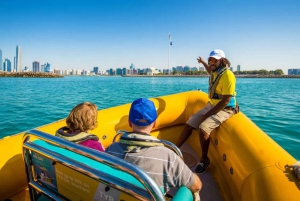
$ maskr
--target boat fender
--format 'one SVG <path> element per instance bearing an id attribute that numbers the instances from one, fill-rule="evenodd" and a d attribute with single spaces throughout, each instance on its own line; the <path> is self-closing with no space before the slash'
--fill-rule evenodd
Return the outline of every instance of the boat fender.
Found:
<path id="1" fill-rule="evenodd" d="M 300 179 L 300 161 L 296 162 L 293 166 L 293 169 L 295 174 L 298 179 Z"/>
<path id="2" fill-rule="evenodd" d="M 77 134 L 67 133 L 72 131 L 67 127 L 66 126 L 57 130 L 55 136 L 62 138 L 75 143 L 80 143 L 88 140 L 92 140 L 99 141 L 99 137 L 93 134 L 92 134 L 85 132 L 81 132 Z"/>

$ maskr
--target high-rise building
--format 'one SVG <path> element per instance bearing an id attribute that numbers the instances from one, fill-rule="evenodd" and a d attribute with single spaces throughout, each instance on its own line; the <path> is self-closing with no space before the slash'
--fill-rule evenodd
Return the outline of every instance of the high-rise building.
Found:
<path id="1" fill-rule="evenodd" d="M 11 72 L 12 71 L 11 66 L 11 61 L 10 60 L 6 58 L 3 65 L 3 71 Z"/>
<path id="2" fill-rule="evenodd" d="M 122 75 L 122 68 L 117 68 L 116 71 L 116 75 Z"/>
<path id="3" fill-rule="evenodd" d="M 17 73 L 16 61 L 16 57 L 14 57 L 14 69 L 13 67 L 15 73 L 16 71 Z"/>
<path id="4" fill-rule="evenodd" d="M 170 74 L 170 70 L 168 69 L 163 69 L 163 74 Z"/>
<path id="5" fill-rule="evenodd" d="M 127 75 L 127 70 L 125 66 L 122 70 L 122 75 Z"/>
<path id="6" fill-rule="evenodd" d="M 181 66 L 177 66 L 176 69 L 177 72 L 183 72 L 183 67 Z"/>
<path id="7" fill-rule="evenodd" d="M 133 75 L 137 75 L 138 74 L 138 70 L 137 69 L 133 69 L 132 72 Z"/>
<path id="8" fill-rule="evenodd" d="M 98 67 L 94 67 L 94 68 L 93 72 L 97 75 L 99 71 Z"/>
<path id="9" fill-rule="evenodd" d="M 40 66 L 40 72 L 45 72 L 45 68 L 46 64 L 43 65 L 42 63 Z"/>
<path id="10" fill-rule="evenodd" d="M 300 75 L 300 69 L 288 69 L 288 75 Z"/>
<path id="11" fill-rule="evenodd" d="M 191 71 L 190 70 L 190 66 L 187 65 L 183 67 L 183 72 Z"/>
<path id="12" fill-rule="evenodd" d="M 22 55 L 21 46 L 17 45 L 16 48 L 16 57 L 15 68 L 16 72 L 22 72 Z"/>
<path id="13" fill-rule="evenodd" d="M 288 69 L 288 75 L 292 75 L 293 73 L 293 69 Z"/>
<path id="14" fill-rule="evenodd" d="M 3 70 L 3 61 L 2 54 L 2 50 L 0 48 L 0 70 Z"/>
<path id="15" fill-rule="evenodd" d="M 53 72 L 57 74 L 60 74 L 60 70 L 58 69 L 54 69 Z"/>
<path id="16" fill-rule="evenodd" d="M 47 62 L 45 65 L 45 72 L 51 72 L 51 67 L 50 63 Z"/>
<path id="17" fill-rule="evenodd" d="M 35 72 L 40 72 L 40 65 L 38 61 L 34 61 L 32 64 L 32 71 Z"/>
<path id="18" fill-rule="evenodd" d="M 116 73 L 114 69 L 110 68 L 109 73 L 109 75 L 115 75 Z"/>
<path id="19" fill-rule="evenodd" d="M 196 67 L 191 67 L 191 71 L 199 71 L 199 68 L 195 66 Z"/>
<path id="20" fill-rule="evenodd" d="M 70 75 L 70 69 L 66 69 L 65 71 L 64 69 L 64 75 Z"/>
<path id="21" fill-rule="evenodd" d="M 237 71 L 241 71 L 240 66 L 241 65 L 237 65 Z"/>
<path id="22" fill-rule="evenodd" d="M 135 67 L 136 66 L 132 63 L 131 62 L 130 69 L 134 69 Z"/>

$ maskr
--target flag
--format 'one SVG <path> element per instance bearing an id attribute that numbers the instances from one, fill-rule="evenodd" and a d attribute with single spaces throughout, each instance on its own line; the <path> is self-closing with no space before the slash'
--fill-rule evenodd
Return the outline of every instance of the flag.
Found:
<path id="1" fill-rule="evenodd" d="M 169 33 L 169 40 L 171 46 L 172 44 L 171 35 Z"/>

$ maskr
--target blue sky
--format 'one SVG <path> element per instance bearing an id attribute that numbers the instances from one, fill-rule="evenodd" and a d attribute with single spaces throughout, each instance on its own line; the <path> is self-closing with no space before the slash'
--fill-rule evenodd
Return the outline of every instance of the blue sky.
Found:
<path id="1" fill-rule="evenodd" d="M 138 68 L 154 67 L 160 69 L 168 69 L 168 34 L 171 34 L 173 44 L 171 48 L 170 66 L 186 65 L 199 66 L 196 59 L 199 55 L 206 58 L 212 49 L 222 49 L 234 68 L 239 64 L 242 70 L 252 70 L 265 69 L 270 70 L 281 69 L 286 73 L 288 68 L 300 68 L 299 58 L 300 54 L 300 1 L 282 0 L 249 0 L 245 1 L 221 0 L 210 1 L 194 0 L 88 0 L 81 1 L 76 0 L 0 0 L 0 48 L 3 54 L 3 58 L 8 58 L 13 61 L 16 45 L 20 45 L 22 49 L 22 67 L 27 66 L 31 69 L 33 60 L 41 63 L 50 62 L 52 68 L 65 69 L 91 69 L 97 65 L 102 71 L 110 68 L 129 67 L 132 62 Z"/>

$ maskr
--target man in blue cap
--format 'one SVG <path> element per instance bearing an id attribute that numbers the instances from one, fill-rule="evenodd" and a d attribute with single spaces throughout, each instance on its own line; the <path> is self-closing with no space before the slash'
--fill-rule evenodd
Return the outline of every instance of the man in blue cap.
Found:
<path id="1" fill-rule="evenodd" d="M 191 116 L 182 132 L 176 145 L 180 147 L 192 133 L 193 129 L 199 130 L 199 135 L 202 152 L 201 160 L 200 161 L 195 169 L 195 172 L 200 173 L 204 173 L 207 169 L 210 163 L 210 159 L 208 157 L 208 152 L 210 141 L 210 135 L 211 131 L 215 129 L 232 116 L 240 110 L 238 106 L 235 98 L 236 94 L 235 88 L 236 82 L 235 76 L 232 71 L 229 70 L 230 64 L 229 60 L 225 57 L 225 53 L 221 50 L 218 49 L 211 52 L 208 58 L 208 65 L 202 57 L 197 58 L 198 62 L 202 64 L 210 75 L 209 84 L 209 91 L 208 91 L 210 100 L 205 107 L 201 109 L 195 114 Z"/>
<path id="2" fill-rule="evenodd" d="M 163 146 L 163 144 L 156 138 L 150 135 L 151 130 L 155 127 L 157 117 L 157 113 L 153 102 L 144 98 L 139 98 L 132 103 L 129 114 L 129 124 L 132 128 L 133 132 L 128 132 L 123 134 L 119 141 L 114 143 L 107 148 L 106 152 L 110 154 L 123 159 L 140 167 L 145 170 L 166 193 L 170 188 L 175 187 L 185 186 L 190 189 L 194 193 L 200 191 L 202 184 L 198 176 L 193 173 L 180 157 L 176 155 L 173 151 Z"/>

